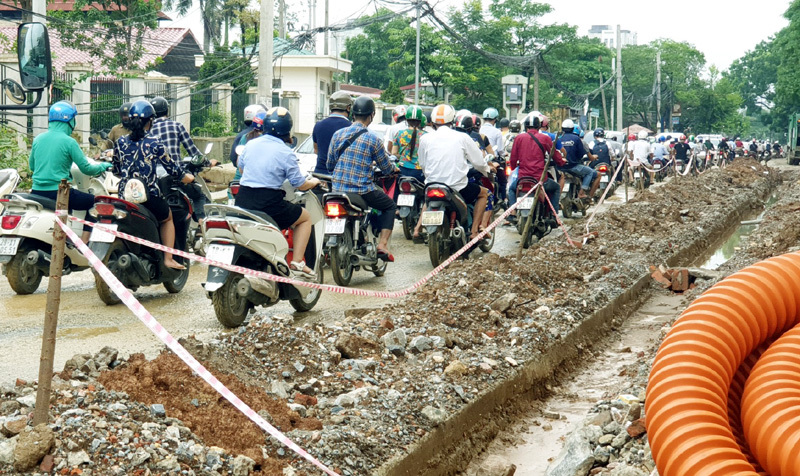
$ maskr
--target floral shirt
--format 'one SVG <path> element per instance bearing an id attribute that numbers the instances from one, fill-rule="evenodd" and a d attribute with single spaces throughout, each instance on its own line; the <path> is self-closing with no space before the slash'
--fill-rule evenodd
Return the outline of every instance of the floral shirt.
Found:
<path id="1" fill-rule="evenodd" d="M 120 178 L 118 193 L 122 196 L 127 182 L 132 178 L 138 178 L 145 184 L 151 197 L 157 197 L 161 196 L 158 186 L 157 165 L 161 164 L 170 176 L 181 177 L 183 173 L 181 165 L 172 159 L 165 146 L 156 138 L 149 135 L 137 142 L 132 141 L 128 135 L 118 139 L 114 152 L 112 172 Z"/>
<path id="2" fill-rule="evenodd" d="M 408 128 L 399 132 L 394 142 L 396 147 L 399 149 L 398 166 L 410 169 L 422 170 L 418 160 L 418 151 L 421 137 L 426 133 L 424 130 L 418 130 L 416 141 L 413 152 L 410 149 L 414 128 Z"/>

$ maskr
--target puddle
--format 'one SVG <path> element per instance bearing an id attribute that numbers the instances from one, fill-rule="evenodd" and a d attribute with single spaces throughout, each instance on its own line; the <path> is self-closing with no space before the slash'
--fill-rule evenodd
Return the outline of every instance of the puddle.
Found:
<path id="1" fill-rule="evenodd" d="M 81 327 L 60 329 L 57 333 L 57 337 L 62 338 L 73 338 L 82 339 L 100 336 L 101 335 L 119 332 L 119 328 L 115 326 L 108 326 L 106 327 Z"/>

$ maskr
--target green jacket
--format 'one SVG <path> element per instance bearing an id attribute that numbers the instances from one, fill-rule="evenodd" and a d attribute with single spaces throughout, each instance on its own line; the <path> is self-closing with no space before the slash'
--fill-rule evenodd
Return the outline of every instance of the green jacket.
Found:
<path id="1" fill-rule="evenodd" d="M 49 191 L 58 190 L 58 185 L 62 179 L 70 179 L 70 169 L 74 162 L 84 174 L 92 176 L 98 175 L 107 169 L 107 163 L 90 164 L 76 141 L 70 136 L 71 130 L 68 124 L 63 122 L 54 121 L 49 123 L 48 131 L 37 136 L 33 142 L 29 160 L 29 166 L 32 172 L 33 185 L 31 189 L 41 191 Z"/>

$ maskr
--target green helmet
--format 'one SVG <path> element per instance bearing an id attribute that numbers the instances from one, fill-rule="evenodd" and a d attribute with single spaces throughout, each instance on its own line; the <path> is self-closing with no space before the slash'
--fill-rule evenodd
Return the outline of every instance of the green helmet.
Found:
<path id="1" fill-rule="evenodd" d="M 421 122 L 421 127 L 425 127 L 427 120 L 424 112 L 421 107 L 417 105 L 409 106 L 406 111 L 405 116 L 406 120 L 416 120 Z"/>

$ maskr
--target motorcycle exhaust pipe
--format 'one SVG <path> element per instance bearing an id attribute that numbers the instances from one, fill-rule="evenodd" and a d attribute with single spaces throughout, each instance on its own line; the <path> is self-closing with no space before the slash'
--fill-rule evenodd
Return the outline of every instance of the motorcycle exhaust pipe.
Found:
<path id="1" fill-rule="evenodd" d="M 279 298 L 279 291 L 277 285 L 275 282 L 251 276 L 245 276 L 238 282 L 236 290 L 238 295 L 251 301 L 255 301 L 258 299 L 254 299 L 254 294 L 260 294 L 267 297 L 272 301 L 277 301 Z"/>
<path id="2" fill-rule="evenodd" d="M 34 267 L 45 275 L 49 275 L 50 267 L 51 255 L 41 250 L 31 250 L 26 256 L 25 260 L 27 264 Z"/>
<path id="3" fill-rule="evenodd" d="M 350 263 L 352 266 L 373 265 L 377 263 L 377 259 L 373 260 L 359 255 L 350 255 Z"/>

